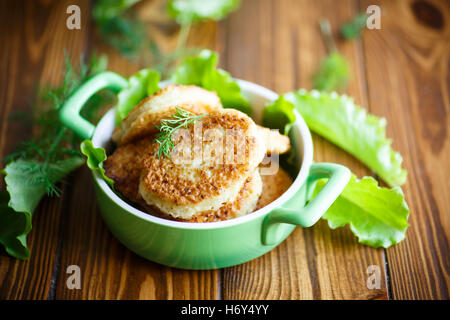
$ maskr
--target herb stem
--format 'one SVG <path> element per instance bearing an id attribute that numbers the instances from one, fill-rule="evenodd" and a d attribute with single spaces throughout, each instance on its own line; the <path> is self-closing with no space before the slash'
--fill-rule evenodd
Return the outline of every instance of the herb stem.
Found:
<path id="1" fill-rule="evenodd" d="M 55 139 L 53 141 L 47 153 L 45 161 L 46 164 L 50 161 L 53 155 L 57 149 L 60 143 L 66 134 L 68 129 L 66 127 L 62 127 L 64 128 L 61 128 Z"/>
<path id="2" fill-rule="evenodd" d="M 191 26 L 191 23 L 184 23 L 183 25 L 182 23 L 180 30 L 177 42 L 176 51 L 183 50 L 185 49 Z"/>
<path id="3" fill-rule="evenodd" d="M 337 52 L 337 48 L 332 35 L 331 28 L 330 24 L 328 19 L 323 18 L 319 20 L 319 24 L 321 33 L 323 39 L 328 52 L 330 53 L 333 52 Z"/>

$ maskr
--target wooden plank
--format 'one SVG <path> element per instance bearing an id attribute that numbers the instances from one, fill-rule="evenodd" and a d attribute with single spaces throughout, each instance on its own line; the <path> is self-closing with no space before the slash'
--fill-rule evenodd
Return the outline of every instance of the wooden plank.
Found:
<path id="1" fill-rule="evenodd" d="M 385 116 L 388 121 L 388 136 L 394 139 L 394 148 L 404 156 L 404 164 L 408 171 L 408 181 L 403 188 L 411 212 L 409 220 L 410 226 L 404 242 L 387 250 L 393 298 L 398 299 L 449 299 L 450 292 L 449 263 L 449 248 L 450 220 L 448 219 L 450 162 L 449 116 L 450 108 L 449 96 L 450 80 L 450 3 L 445 1 L 368 1 L 362 0 L 361 5 L 362 9 L 372 4 L 379 5 L 382 13 L 381 30 L 366 31 L 363 39 L 367 73 L 370 107 L 375 114 Z"/>
<path id="2" fill-rule="evenodd" d="M 67 48 L 69 52 L 79 55 L 84 45 L 80 32 L 70 32 L 65 25 L 66 8 L 71 2 L 59 1 L 40 3 L 34 1 L 18 2 L 1 2 L 0 15 L 1 32 L 0 65 L 0 95 L 1 99 L 0 110 L 1 115 L 0 132 L 0 153 L 2 157 L 12 151 L 15 144 L 31 136 L 31 129 L 8 121 L 9 115 L 16 111 L 24 111 L 29 110 L 38 83 L 55 83 L 61 80 L 61 73 L 64 63 L 64 55 L 63 48 Z M 23 261 L 7 256 L 2 248 L 0 256 L 0 299 L 46 299 L 51 293 L 51 282 L 58 249 L 58 243 L 60 226 L 64 209 L 64 196 L 60 199 L 44 199 L 37 209 L 33 216 L 33 228 L 28 237 L 28 245 L 31 251 L 31 256 L 29 260 Z"/>
<path id="3" fill-rule="evenodd" d="M 359 244 L 348 228 L 333 231 L 322 221 L 315 226 L 307 229 L 297 228 L 287 240 L 274 250 L 260 258 L 245 264 L 224 270 L 223 283 L 223 298 L 228 299 L 384 299 L 388 298 L 385 277 L 380 289 L 370 291 L 366 285 L 368 265 L 377 265 L 384 271 L 383 250 L 377 250 Z M 311 88 L 310 79 L 319 62 L 326 53 L 317 24 L 319 18 L 327 17 L 335 28 L 356 14 L 358 7 L 356 1 L 340 1 L 338 6 L 335 1 L 288 1 L 248 0 L 243 2 L 242 8 L 220 25 L 225 30 L 220 32 L 224 38 L 222 61 L 224 67 L 236 77 L 255 82 L 281 93 L 297 89 L 301 87 Z M 348 91 L 360 103 L 365 104 L 366 96 L 361 46 L 357 43 L 339 44 L 339 49 L 352 63 L 353 76 Z M 340 163 L 347 166 L 360 176 L 372 174 L 358 161 L 319 137 L 314 136 L 314 160 Z"/>
<path id="4" fill-rule="evenodd" d="M 74 181 L 68 205 L 68 220 L 65 224 L 60 271 L 57 278 L 56 299 L 218 299 L 220 294 L 219 285 L 220 272 L 216 270 L 212 271 L 191 271 L 169 268 L 146 260 L 138 256 L 123 246 L 113 237 L 100 217 L 93 188 L 93 182 L 89 171 L 84 167 Z M 93 40 L 92 48 L 100 53 L 106 53 L 109 58 L 109 69 L 124 75 L 130 75 L 139 69 L 148 66 L 135 64 L 122 57 L 113 49 L 103 44 L 91 24 L 88 32 Z M 203 31 L 199 33 L 193 32 L 190 41 L 191 45 L 204 45 L 214 47 L 214 37 L 205 35 L 215 35 L 215 24 L 206 24 L 201 27 Z M 171 50 L 176 43 L 177 29 L 169 30 L 152 25 L 152 32 L 159 32 L 156 36 L 164 50 Z M 79 265 L 81 272 L 81 290 L 71 290 L 67 288 L 66 283 L 67 277 L 66 270 L 69 265 Z M 149 16 L 155 16 L 153 11 L 159 8 L 151 2 L 140 4 L 138 15 L 144 19 Z M 171 23 L 164 21 L 164 26 Z"/>

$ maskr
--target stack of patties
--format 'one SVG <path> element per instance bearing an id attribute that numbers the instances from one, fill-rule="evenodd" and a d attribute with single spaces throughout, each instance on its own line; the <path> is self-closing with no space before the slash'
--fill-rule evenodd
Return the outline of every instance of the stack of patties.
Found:
<path id="1" fill-rule="evenodd" d="M 286 152 L 289 148 L 289 139 L 277 133 L 256 125 L 250 117 L 243 113 L 233 109 L 223 109 L 217 94 L 195 86 L 170 85 L 140 102 L 123 121 L 113 134 L 113 140 L 117 145 L 115 152 L 109 156 L 104 165 L 106 175 L 114 180 L 114 188 L 130 201 L 149 213 L 170 219 L 189 222 L 212 222 L 238 217 L 254 211 L 262 191 L 262 183 L 258 168 L 266 153 L 275 152 Z M 176 145 L 169 156 L 162 156 L 158 151 L 161 145 L 155 140 L 159 131 L 158 127 L 163 119 L 169 119 L 177 112 L 177 108 L 188 111 L 200 117 L 184 129 L 176 131 L 172 139 Z"/>

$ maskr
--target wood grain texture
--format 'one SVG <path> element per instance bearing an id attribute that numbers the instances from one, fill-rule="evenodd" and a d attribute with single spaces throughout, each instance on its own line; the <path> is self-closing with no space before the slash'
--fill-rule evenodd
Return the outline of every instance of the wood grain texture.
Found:
<path id="1" fill-rule="evenodd" d="M 65 9 L 69 5 L 67 1 L 42 2 L 30 1 L 1 1 L 0 15 L 2 39 L 0 65 L 1 82 L 0 87 L 2 104 L 1 108 L 0 147 L 0 153 L 2 157 L 12 151 L 17 143 L 29 137 L 32 133 L 32 128 L 28 128 L 7 120 L 13 112 L 30 110 L 30 103 L 35 95 L 39 83 L 56 83 L 60 81 L 62 76 L 61 71 L 64 64 L 64 47 L 75 56 L 80 56 L 84 42 L 79 33 L 69 33 L 65 25 Z M 33 215 L 33 228 L 28 236 L 27 242 L 31 252 L 30 259 L 26 261 L 17 260 L 7 256 L 2 247 L 0 258 L 0 299 L 47 299 L 51 292 L 52 279 L 57 258 L 59 231 L 65 209 L 65 197 L 58 199 L 44 199 Z"/>
<path id="2" fill-rule="evenodd" d="M 186 271 L 169 268 L 146 260 L 131 252 L 117 241 L 108 230 L 100 216 L 96 202 L 90 170 L 83 169 L 75 180 L 70 195 L 68 214 L 68 219 L 65 225 L 61 257 L 60 270 L 57 280 L 56 299 L 216 299 L 218 292 L 218 271 Z M 81 273 L 81 290 L 70 290 L 66 285 L 67 277 L 66 270 L 69 265 L 76 265 L 80 267 Z"/>
<path id="3" fill-rule="evenodd" d="M 408 180 L 403 189 L 411 211 L 406 240 L 402 243 L 387 250 L 393 295 L 393 299 L 449 299 L 450 291 L 450 257 L 449 246 L 450 224 L 449 214 L 450 198 L 450 116 L 449 90 L 450 86 L 450 1 L 361 1 L 361 7 L 366 7 L 370 4 L 378 4 L 382 9 L 381 30 L 372 30 L 365 33 L 363 40 L 367 72 L 370 108 L 375 114 L 384 116 L 388 121 L 388 136 L 394 139 L 394 148 L 404 156 L 404 164 L 408 171 Z"/>
<path id="4" fill-rule="evenodd" d="M 369 290 L 366 285 L 368 265 L 377 265 L 384 271 L 384 262 L 383 251 L 359 245 L 350 230 L 346 228 L 332 231 L 323 220 L 315 226 L 307 229 L 297 228 L 293 233 L 282 245 L 260 258 L 236 267 L 225 269 L 223 279 L 223 295 L 225 299 L 387 299 L 386 282 L 378 290 Z M 243 2 L 242 8 L 221 24 L 225 36 L 222 56 L 223 66 L 236 77 L 255 82 L 281 93 L 304 87 L 311 88 L 311 76 L 326 53 L 318 26 L 318 19 L 326 16 L 335 27 L 357 14 L 357 4 L 353 1 L 340 1 L 339 6 L 333 5 L 334 1 L 291 1 L 287 0 L 275 1 L 248 0 Z M 371 175 L 369 171 L 353 158 L 314 134 L 314 160 L 340 163 L 346 165 L 359 175 Z M 339 46 L 339 50 L 352 61 L 352 72 L 353 76 L 348 92 L 359 102 L 364 103 L 366 96 L 364 82 L 359 80 L 364 79 L 361 47 L 356 43 L 347 43 Z"/>

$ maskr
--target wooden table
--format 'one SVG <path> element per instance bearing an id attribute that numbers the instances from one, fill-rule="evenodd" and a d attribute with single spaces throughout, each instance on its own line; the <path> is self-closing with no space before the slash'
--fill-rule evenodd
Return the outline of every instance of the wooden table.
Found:
<path id="1" fill-rule="evenodd" d="M 347 93 L 372 113 L 388 120 L 387 135 L 394 140 L 393 147 L 402 153 L 409 180 L 403 188 L 411 211 L 406 241 L 385 250 L 360 245 L 347 227 L 332 231 L 324 221 L 308 229 L 297 228 L 287 240 L 270 253 L 242 265 L 213 271 L 185 271 L 162 266 L 140 258 L 118 242 L 107 229 L 99 214 L 89 170 L 83 167 L 70 177 L 61 198 L 43 199 L 33 218 L 33 228 L 28 238 L 32 258 L 26 261 L 10 258 L 2 248 L 0 255 L 0 299 L 448 299 L 450 287 L 449 270 L 450 200 L 450 66 L 450 1 L 368 0 L 244 0 L 241 8 L 224 21 L 204 23 L 193 27 L 188 45 L 210 48 L 220 53 L 220 65 L 235 77 L 255 82 L 281 93 L 304 87 L 311 88 L 311 75 L 326 52 L 317 25 L 318 18 L 327 17 L 335 29 L 371 4 L 380 5 L 382 30 L 366 30 L 362 39 L 338 43 L 339 51 L 351 61 L 352 76 Z M 32 128 L 24 131 L 6 118 L 13 110 L 28 110 L 37 83 L 57 83 L 61 81 L 65 48 L 73 58 L 95 51 L 109 55 L 109 69 L 127 76 L 143 67 L 129 61 L 101 41 L 90 18 L 92 2 L 78 1 L 82 14 L 82 30 L 68 30 L 65 25 L 67 7 L 75 1 L 0 1 L 0 157 L 9 154 L 17 143 L 31 134 Z M 374 174 L 354 158 L 314 134 L 315 160 L 341 163 L 360 176 Z M 151 31 L 166 50 L 174 47 L 179 29 L 149 22 Z M 66 288 L 68 265 L 80 265 L 82 284 L 80 290 Z M 381 267 L 381 289 L 367 289 L 367 270 L 372 264 Z M 154 22 L 155 3 L 138 4 L 139 18 Z"/>

